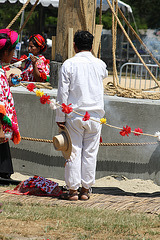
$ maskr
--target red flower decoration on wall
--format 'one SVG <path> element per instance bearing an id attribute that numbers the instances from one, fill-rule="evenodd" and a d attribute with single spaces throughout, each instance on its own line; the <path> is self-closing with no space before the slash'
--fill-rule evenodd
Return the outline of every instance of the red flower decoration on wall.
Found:
<path id="1" fill-rule="evenodd" d="M 134 132 L 137 132 L 133 134 L 136 136 L 142 135 L 140 134 L 143 133 L 143 130 L 140 128 L 135 128 Z M 139 133 L 138 134 L 138 132 L 139 132 Z"/>
<path id="2" fill-rule="evenodd" d="M 36 87 L 34 83 L 31 83 L 27 85 L 27 89 L 31 92 L 33 91 L 35 87 Z"/>
<path id="3" fill-rule="evenodd" d="M 128 137 L 131 132 L 131 126 L 130 128 L 127 124 L 125 128 L 123 125 L 123 130 L 120 131 L 120 135 L 125 136 L 126 134 Z"/>
<path id="4" fill-rule="evenodd" d="M 86 112 L 82 120 L 85 121 L 89 120 L 90 119 L 90 115 L 86 110 Z"/>
<path id="5" fill-rule="evenodd" d="M 63 103 L 62 104 L 62 112 L 66 113 L 67 114 L 71 113 L 73 110 L 73 109 L 74 108 L 70 107 L 71 103 L 68 105 L 67 105 Z"/>
<path id="6" fill-rule="evenodd" d="M 50 101 L 49 98 L 50 100 L 50 96 L 48 94 L 48 97 L 46 93 L 45 96 L 44 94 L 41 98 L 40 96 L 40 101 L 43 105 L 44 104 L 48 103 L 49 105 Z"/>

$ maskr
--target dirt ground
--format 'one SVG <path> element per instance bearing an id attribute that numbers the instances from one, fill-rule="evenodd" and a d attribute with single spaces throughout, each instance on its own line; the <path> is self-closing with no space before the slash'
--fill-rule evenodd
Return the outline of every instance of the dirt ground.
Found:
<path id="1" fill-rule="evenodd" d="M 145 88 L 146 89 L 154 87 L 157 85 L 154 80 L 146 80 L 146 81 L 142 79 L 143 80 L 138 79 L 134 80 L 136 79 L 132 79 L 130 80 L 129 76 L 128 78 L 122 77 L 121 80 L 121 82 L 120 86 L 123 87 L 130 88 L 141 89 Z M 112 82 L 113 84 L 113 77 L 114 76 L 110 75 L 108 77 L 103 80 L 103 84 L 105 89 L 105 85 L 109 82 Z M 153 91 L 159 91 L 159 88 L 157 88 Z"/>
<path id="2" fill-rule="evenodd" d="M 160 186 L 156 185 L 152 180 L 132 179 L 127 179 L 126 177 L 120 176 L 121 177 L 115 176 L 108 176 L 101 178 L 96 180 L 96 181 L 93 187 L 116 187 L 122 189 L 123 191 L 135 193 L 138 192 L 144 192 L 151 193 L 159 191 L 160 193 Z M 12 179 L 17 180 L 23 181 L 27 179 L 32 176 L 26 175 L 24 175 L 17 172 L 16 172 L 12 175 Z M 63 181 L 62 180 L 49 178 L 51 180 L 56 182 L 61 186 L 65 185 L 65 182 Z"/>

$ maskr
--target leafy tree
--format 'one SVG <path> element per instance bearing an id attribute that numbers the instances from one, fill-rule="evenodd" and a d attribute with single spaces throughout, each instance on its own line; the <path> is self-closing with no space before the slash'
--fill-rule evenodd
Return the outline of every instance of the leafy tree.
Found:
<path id="1" fill-rule="evenodd" d="M 139 1 L 131 0 L 124 0 L 125 3 L 128 4 L 132 7 L 133 12 L 137 25 L 139 29 L 142 28 L 146 27 L 147 28 L 159 28 L 160 26 L 160 13 L 159 15 L 160 9 L 160 1 L 158 0 L 143 0 Z"/>

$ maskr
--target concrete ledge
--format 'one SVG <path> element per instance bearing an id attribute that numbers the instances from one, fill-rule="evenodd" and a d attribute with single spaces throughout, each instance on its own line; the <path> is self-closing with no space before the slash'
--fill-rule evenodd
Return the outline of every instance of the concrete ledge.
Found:
<path id="1" fill-rule="evenodd" d="M 135 146 L 100 146 L 98 157 L 96 178 L 100 178 L 109 175 L 123 175 L 129 178 L 151 179 L 160 186 L 160 147 L 158 143 L 153 145 Z M 160 131 L 159 121 L 160 117 L 160 100 L 148 100 L 120 98 L 115 96 L 109 96 L 105 95 L 104 97 L 107 122 L 114 126 L 121 127 L 129 125 L 133 131 L 136 127 L 143 128 L 143 132 L 153 134 L 158 131 Z M 64 165 L 65 161 L 60 152 L 55 151 L 53 145 L 50 143 L 44 143 L 22 140 L 19 145 L 15 145 L 10 141 L 11 153 L 13 158 L 14 170 L 23 174 L 30 175 L 36 175 L 64 180 Z M 55 120 L 55 111 L 51 110 L 48 104 L 43 105 L 39 103 L 39 98 L 22 87 L 15 88 L 11 88 L 15 102 L 15 106 L 17 113 L 21 136 L 26 137 L 38 138 L 51 140 L 58 130 Z M 103 125 L 102 134 L 103 143 L 120 142 L 129 142 L 133 143 L 148 142 L 156 142 L 157 138 L 142 136 L 137 137 L 133 134 L 123 137 L 119 134 L 119 130 Z M 45 90 L 43 91 L 52 97 L 56 97 L 57 89 Z"/>

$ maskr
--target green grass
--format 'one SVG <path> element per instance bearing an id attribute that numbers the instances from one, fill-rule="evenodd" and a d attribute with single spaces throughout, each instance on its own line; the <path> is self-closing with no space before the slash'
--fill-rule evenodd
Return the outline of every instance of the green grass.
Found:
<path id="1" fill-rule="evenodd" d="M 4 235 L 2 225 L 5 224 L 9 224 L 10 234 L 9 236 L 12 240 L 12 233 L 19 234 L 18 226 L 22 224 L 24 228 L 30 222 L 30 229 L 33 236 L 34 229 L 39 223 L 40 228 L 37 239 L 41 240 L 63 239 L 98 239 L 117 240 L 115 239 L 124 240 L 149 240 L 153 239 L 158 240 L 160 239 L 160 215 L 148 215 L 144 213 L 133 213 L 129 211 L 122 211 L 118 212 L 114 211 L 93 208 L 93 209 L 71 206 L 62 206 L 56 205 L 52 206 L 48 205 L 35 204 L 16 202 L 3 202 L 3 211 L 0 215 L 0 229 Z M 31 237 L 31 234 L 24 231 L 20 234 L 25 237 Z M 10 239 L 0 237 L 0 239 L 6 240 Z M 15 224 L 17 221 L 17 227 L 15 230 Z M 42 238 L 46 236 L 48 238 Z"/>

